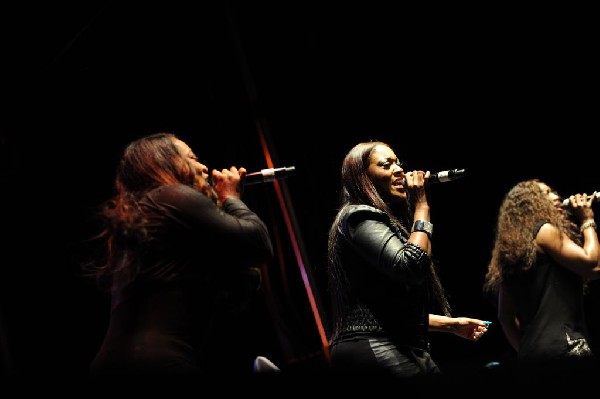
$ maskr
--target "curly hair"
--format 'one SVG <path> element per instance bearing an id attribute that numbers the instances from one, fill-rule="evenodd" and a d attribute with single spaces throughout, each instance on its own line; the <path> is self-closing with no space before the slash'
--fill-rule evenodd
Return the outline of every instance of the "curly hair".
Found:
<path id="1" fill-rule="evenodd" d="M 503 199 L 498 213 L 493 248 L 484 283 L 484 291 L 488 292 L 497 293 L 502 283 L 508 283 L 516 276 L 528 270 L 534 265 L 536 258 L 536 251 L 535 238 L 533 233 L 536 223 L 544 221 L 553 225 L 576 242 L 582 241 L 576 226 L 567 213 L 558 212 L 554 204 L 540 185 L 545 183 L 538 179 L 529 179 L 518 183 L 510 189 Z"/>

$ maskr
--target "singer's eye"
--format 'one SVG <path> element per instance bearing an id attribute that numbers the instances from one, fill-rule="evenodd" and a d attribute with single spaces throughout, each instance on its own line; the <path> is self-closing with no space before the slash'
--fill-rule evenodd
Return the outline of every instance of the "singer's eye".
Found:
<path id="1" fill-rule="evenodd" d="M 378 165 L 382 167 L 387 168 L 391 167 L 392 164 L 396 164 L 398 166 L 402 168 L 403 167 L 403 163 L 398 159 L 394 160 L 389 159 L 391 160 L 385 160 L 378 163 Z"/>

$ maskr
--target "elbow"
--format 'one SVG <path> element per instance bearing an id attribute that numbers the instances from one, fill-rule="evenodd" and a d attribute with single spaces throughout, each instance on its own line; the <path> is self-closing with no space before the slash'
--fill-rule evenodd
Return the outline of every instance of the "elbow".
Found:
<path id="1" fill-rule="evenodd" d="M 596 280 L 600 279 L 600 259 L 596 259 L 592 260 L 587 260 L 581 269 L 580 275 L 585 279 L 590 280 Z"/>
<path id="2" fill-rule="evenodd" d="M 513 314 L 509 314 L 505 312 L 500 312 L 500 310 L 497 314 L 497 318 L 499 323 L 502 327 L 503 328 L 507 328 L 507 326 L 514 325 L 516 324 L 516 316 Z"/>
<path id="3" fill-rule="evenodd" d="M 600 264 L 597 264 L 597 265 L 585 273 L 583 277 L 588 280 L 596 280 L 600 279 Z"/>

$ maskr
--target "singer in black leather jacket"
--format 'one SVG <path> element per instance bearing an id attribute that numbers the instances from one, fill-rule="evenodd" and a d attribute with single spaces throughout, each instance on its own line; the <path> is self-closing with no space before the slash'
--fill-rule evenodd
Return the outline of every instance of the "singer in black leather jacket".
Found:
<path id="1" fill-rule="evenodd" d="M 166 376 L 198 375 L 210 372 L 233 372 L 236 368 L 227 352 L 237 341 L 216 346 L 211 331 L 232 312 L 237 311 L 258 287 L 257 266 L 269 261 L 274 253 L 266 224 L 240 198 L 239 185 L 246 172 L 245 168 L 213 169 L 210 183 L 207 167 L 201 163 L 187 144 L 170 133 L 159 133 L 135 140 L 126 147 L 118 168 L 116 180 L 116 195 L 103 206 L 101 214 L 106 225 L 100 236 L 105 244 L 105 254 L 84 267 L 100 281 L 108 283 L 112 301 L 108 330 L 91 366 L 91 373 L 94 378 L 128 375 L 161 377 Z M 227 359 L 228 370 L 214 370 Z M 245 332 L 235 331 L 236 337 Z"/>
<path id="2" fill-rule="evenodd" d="M 427 184 L 430 172 L 417 171 L 405 172 L 394 152 L 387 144 L 380 142 L 363 142 L 354 146 L 344 158 L 341 171 L 341 185 L 340 208 L 329 232 L 328 253 L 329 288 L 332 298 L 333 329 L 330 340 L 332 370 L 337 373 L 372 372 L 376 374 L 412 378 L 442 375 L 440 369 L 429 354 L 428 331 L 451 332 L 463 338 L 476 341 L 486 332 L 489 322 L 472 318 L 450 316 L 450 309 L 430 255 L 433 229 L 430 219 Z M 433 308 L 442 314 L 432 314 Z"/>

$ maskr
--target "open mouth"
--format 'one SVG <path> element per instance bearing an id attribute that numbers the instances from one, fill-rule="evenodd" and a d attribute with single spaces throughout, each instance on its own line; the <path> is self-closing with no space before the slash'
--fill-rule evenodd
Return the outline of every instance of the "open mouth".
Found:
<path id="1" fill-rule="evenodd" d="M 405 181 L 404 179 L 398 179 L 394 181 L 393 180 L 392 186 L 397 189 L 404 189 Z"/>

